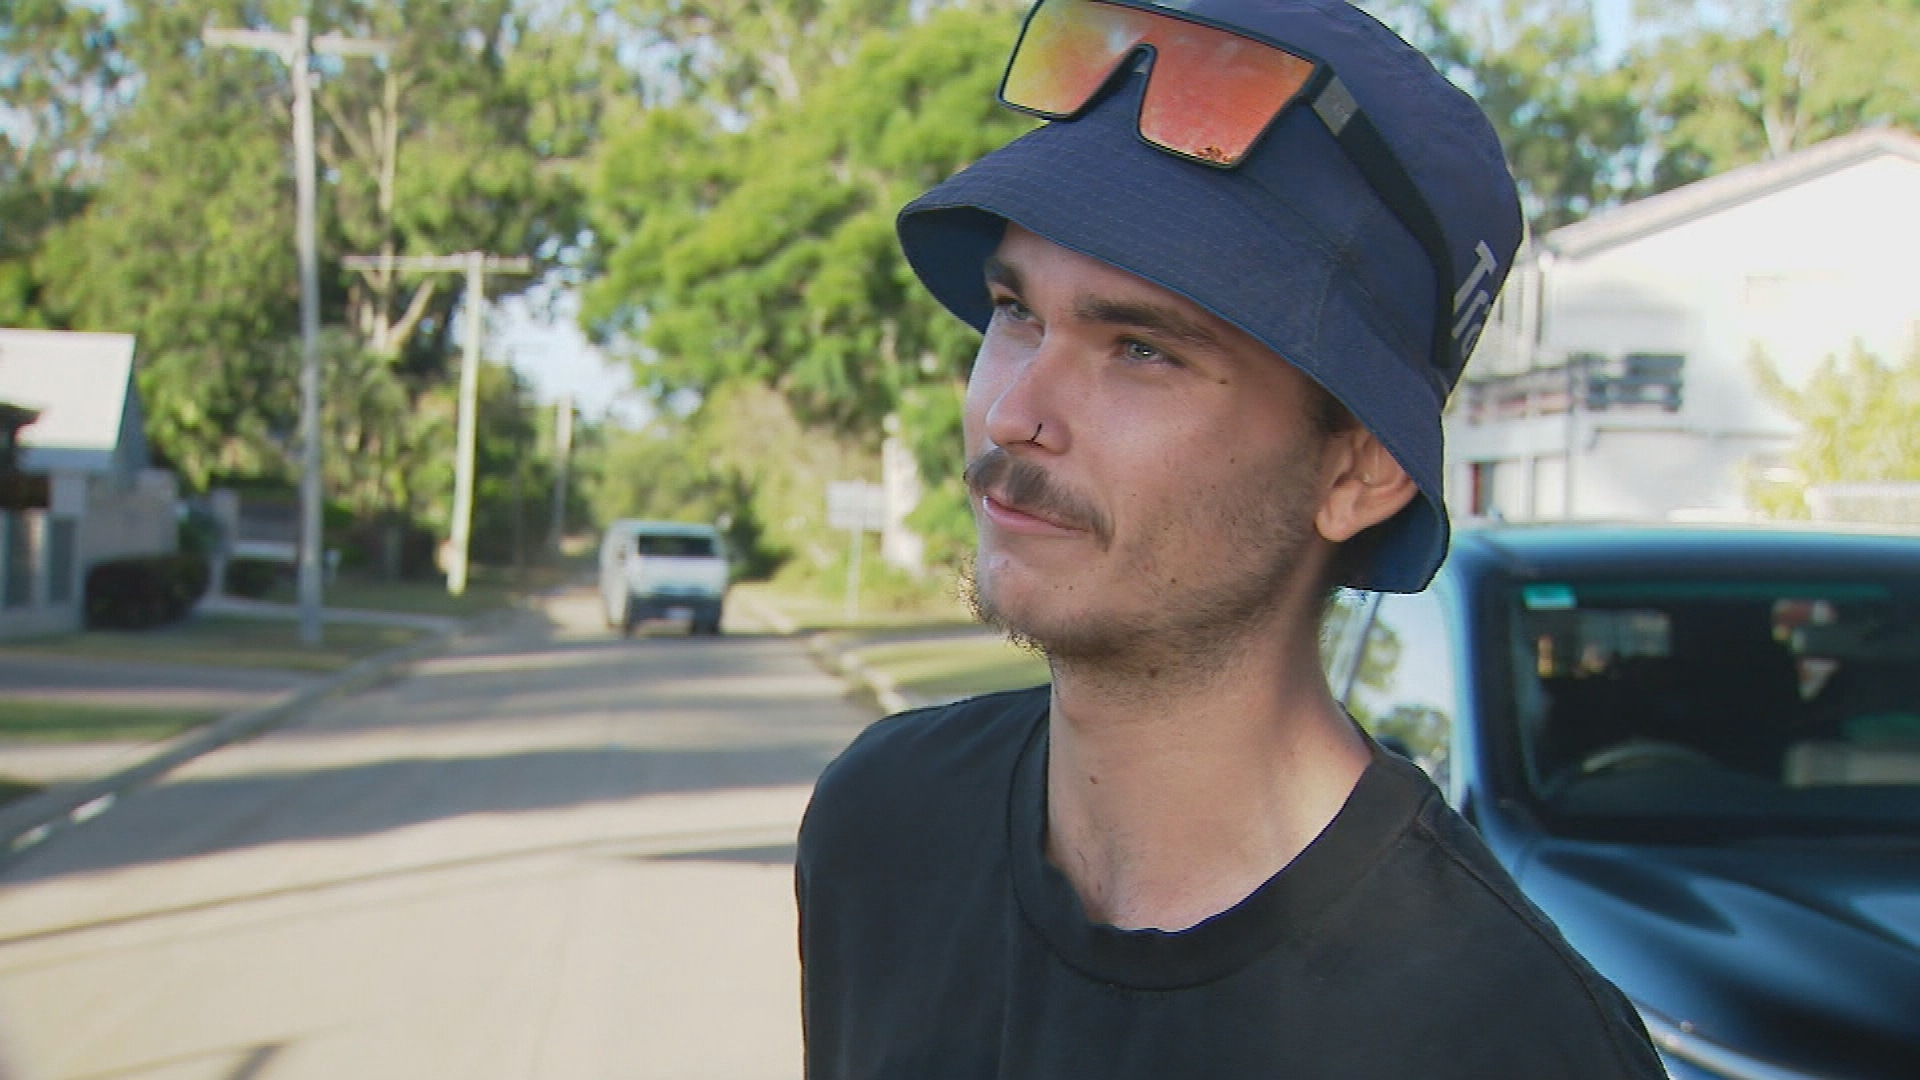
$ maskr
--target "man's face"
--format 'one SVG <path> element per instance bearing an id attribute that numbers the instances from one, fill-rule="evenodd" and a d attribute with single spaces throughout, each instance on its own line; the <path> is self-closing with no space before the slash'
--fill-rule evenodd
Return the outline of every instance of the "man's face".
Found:
<path id="1" fill-rule="evenodd" d="M 975 571 L 976 602 L 983 615 L 1059 659 L 1104 659 L 1174 650 L 1187 655 L 1234 643 L 1249 625 L 1298 592 L 1324 487 L 1321 458 L 1327 439 L 1308 419 L 1314 392 L 1305 376 L 1241 331 L 1165 289 L 1011 225 L 985 272 L 996 308 L 968 384 L 964 428 L 979 545 Z"/>

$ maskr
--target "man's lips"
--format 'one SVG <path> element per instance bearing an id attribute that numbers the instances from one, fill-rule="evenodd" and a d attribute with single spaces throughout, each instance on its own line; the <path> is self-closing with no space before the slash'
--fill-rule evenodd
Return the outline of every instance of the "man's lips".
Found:
<path id="1" fill-rule="evenodd" d="M 1066 535 L 1085 531 L 1056 521 L 1018 507 L 991 492 L 983 492 L 978 495 L 983 514 L 998 528 L 1014 532 L 1047 535 Z"/>
<path id="2" fill-rule="evenodd" d="M 991 525 L 996 533 L 1062 537 L 1089 535 L 1103 550 L 1111 541 L 1112 530 L 1110 522 L 1091 501 L 1080 496 L 1070 488 L 1056 483 L 1043 468 L 1032 462 L 1014 458 L 999 446 L 990 446 L 969 463 L 963 475 L 971 497 L 978 500 L 975 512 L 983 526 Z"/>

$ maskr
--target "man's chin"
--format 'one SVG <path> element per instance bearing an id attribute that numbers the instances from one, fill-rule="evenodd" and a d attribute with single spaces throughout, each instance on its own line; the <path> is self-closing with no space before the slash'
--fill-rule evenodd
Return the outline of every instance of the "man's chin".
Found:
<path id="1" fill-rule="evenodd" d="M 1125 651 L 1127 642 L 1137 636 L 1130 631 L 1136 620 L 1097 612 L 1052 610 L 1035 598 L 1010 596 L 992 582 L 974 578 L 966 596 L 976 618 L 1007 636 L 1014 645 L 1041 653 L 1051 659 L 1099 659 Z"/>

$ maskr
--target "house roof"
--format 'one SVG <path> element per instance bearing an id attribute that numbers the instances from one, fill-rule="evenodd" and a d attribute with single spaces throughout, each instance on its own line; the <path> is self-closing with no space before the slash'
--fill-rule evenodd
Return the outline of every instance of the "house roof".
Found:
<path id="1" fill-rule="evenodd" d="M 1545 234 L 1541 247 L 1561 257 L 1580 258 L 1846 168 L 1877 157 L 1896 156 L 1920 164 L 1920 138 L 1902 131 L 1881 129 L 1840 136 L 1784 156 L 1735 169 L 1601 213 Z"/>
<path id="2" fill-rule="evenodd" d="M 18 433 L 19 468 L 30 473 L 69 469 L 97 473 L 144 467 L 147 458 L 139 406 L 132 381 L 135 340 L 132 335 L 0 329 L 0 400 L 38 411 L 38 419 Z"/>

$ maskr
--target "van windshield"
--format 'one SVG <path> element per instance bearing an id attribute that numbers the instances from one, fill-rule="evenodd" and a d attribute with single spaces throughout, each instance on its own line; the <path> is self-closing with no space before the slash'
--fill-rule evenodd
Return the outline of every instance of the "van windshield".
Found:
<path id="1" fill-rule="evenodd" d="M 1787 582 L 1607 582 L 1525 584 L 1515 588 L 1512 648 L 1516 708 L 1529 783 L 1550 816 L 1572 826 L 1638 835 L 1724 834 L 1732 837 L 1859 830 L 1920 835 L 1920 592 L 1870 584 L 1798 584 Z"/>
<path id="2" fill-rule="evenodd" d="M 713 538 L 699 535 L 637 534 L 636 539 L 636 552 L 643 556 L 691 557 L 712 557 L 717 554 Z"/>

